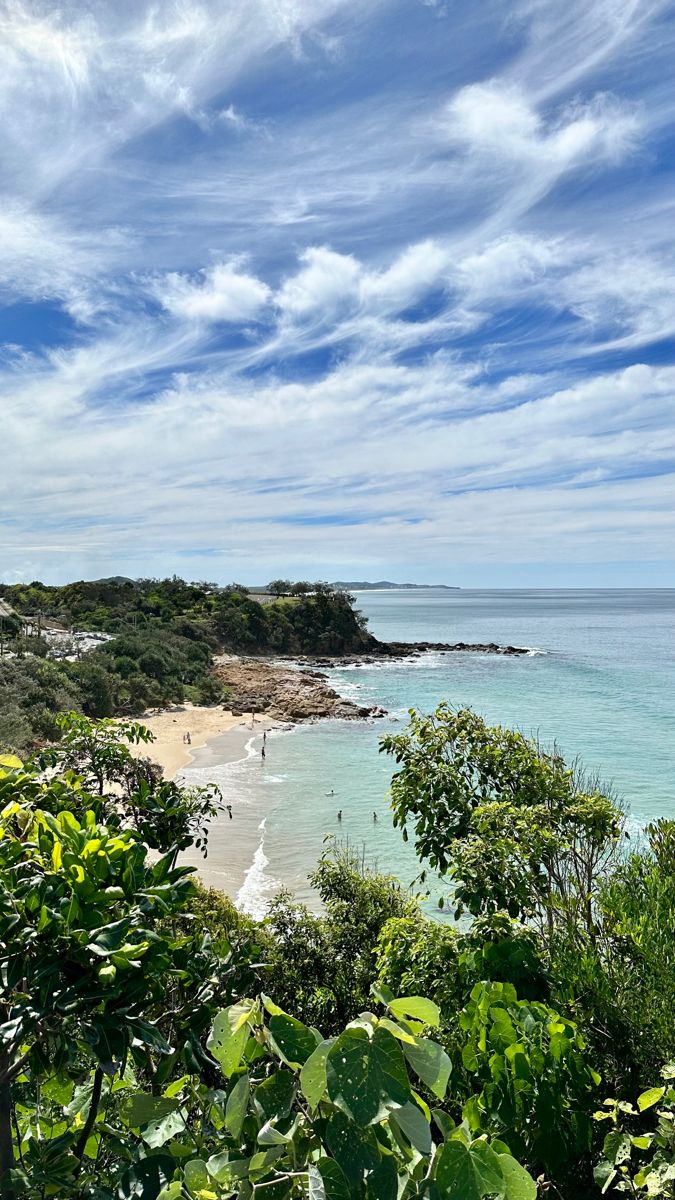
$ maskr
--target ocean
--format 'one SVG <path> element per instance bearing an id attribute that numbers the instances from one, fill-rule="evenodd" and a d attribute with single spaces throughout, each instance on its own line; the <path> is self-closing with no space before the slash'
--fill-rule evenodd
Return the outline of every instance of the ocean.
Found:
<path id="1" fill-rule="evenodd" d="M 204 874 L 207 881 L 236 891 L 238 905 L 254 915 L 263 915 L 267 902 L 283 885 L 314 908 L 317 902 L 307 879 L 331 836 L 350 844 L 368 864 L 393 874 L 407 886 L 420 870 L 413 851 L 391 824 L 387 793 L 395 763 L 377 750 L 382 734 L 403 729 L 409 708 L 429 712 L 442 700 L 473 708 L 492 722 L 514 727 L 550 746 L 554 741 L 570 761 L 576 758 L 610 784 L 629 812 L 629 827 L 637 832 L 656 816 L 675 817 L 675 590 L 435 590 L 356 592 L 357 606 L 367 617 L 371 631 L 381 640 L 494 642 L 528 647 L 525 657 L 431 653 L 416 660 L 341 668 L 328 672 L 335 689 L 360 702 L 386 707 L 389 717 L 371 722 L 328 721 L 268 734 L 265 761 L 259 755 L 259 737 L 250 739 L 244 759 L 231 764 L 218 763 L 217 745 L 196 755 L 194 766 L 184 772 L 185 782 L 216 781 L 235 810 L 224 851 L 222 839 Z M 424 906 L 435 912 L 439 889 L 432 887 Z M 229 854 L 237 861 L 237 871 L 221 859 Z"/>

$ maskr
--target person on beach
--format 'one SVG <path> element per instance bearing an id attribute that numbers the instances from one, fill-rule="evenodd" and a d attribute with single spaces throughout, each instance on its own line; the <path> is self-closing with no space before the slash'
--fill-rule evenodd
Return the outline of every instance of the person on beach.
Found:
<path id="1" fill-rule="evenodd" d="M 263 744 L 265 744 L 266 740 L 266 731 L 264 731 L 263 734 Z"/>
<path id="2" fill-rule="evenodd" d="M 262 748 L 261 749 L 261 755 L 262 759 L 265 759 L 266 755 L 265 745 L 263 744 Z"/>
<path id="3" fill-rule="evenodd" d="M 191 745 L 191 736 L 189 730 L 186 734 L 186 741 L 188 745 Z"/>
<path id="4" fill-rule="evenodd" d="M 376 811 L 373 811 L 373 819 L 374 823 L 376 823 L 378 819 Z"/>
<path id="5" fill-rule="evenodd" d="M 227 803 L 226 807 L 230 821 L 231 820 L 233 819 L 232 810 L 232 805 Z"/>

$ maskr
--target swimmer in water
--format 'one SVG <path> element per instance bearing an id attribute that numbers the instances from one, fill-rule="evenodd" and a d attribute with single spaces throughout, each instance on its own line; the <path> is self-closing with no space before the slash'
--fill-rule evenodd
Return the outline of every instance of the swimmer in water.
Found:
<path id="1" fill-rule="evenodd" d="M 373 819 L 374 823 L 376 823 L 378 819 L 376 811 L 373 811 Z"/>
<path id="2" fill-rule="evenodd" d="M 342 810 L 339 810 L 337 814 L 337 819 L 340 823 L 342 819 Z"/>

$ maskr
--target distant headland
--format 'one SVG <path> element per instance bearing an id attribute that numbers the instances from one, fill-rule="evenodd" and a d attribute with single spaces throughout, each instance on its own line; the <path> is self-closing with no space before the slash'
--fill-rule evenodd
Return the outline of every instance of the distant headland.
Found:
<path id="1" fill-rule="evenodd" d="M 332 586 L 347 590 L 450 590 L 457 591 L 460 587 L 441 584 L 397 583 L 389 581 L 378 581 L 374 582 L 364 581 L 334 581 Z"/>

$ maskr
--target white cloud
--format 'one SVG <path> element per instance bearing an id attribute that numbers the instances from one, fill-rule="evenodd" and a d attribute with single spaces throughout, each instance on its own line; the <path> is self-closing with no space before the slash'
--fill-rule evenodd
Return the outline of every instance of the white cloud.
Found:
<path id="1" fill-rule="evenodd" d="M 484 248 L 463 258 L 458 265 L 457 277 L 463 288 L 468 301 L 499 301 L 543 280 L 547 273 L 559 267 L 569 265 L 571 251 L 559 241 L 547 241 L 523 234 L 512 233 L 495 240 Z"/>
<path id="2" fill-rule="evenodd" d="M 441 124 L 447 137 L 482 155 L 519 165 L 538 164 L 561 171 L 598 159 L 617 161 L 633 148 L 639 126 L 636 112 L 621 105 L 614 97 L 598 94 L 586 103 L 575 102 L 545 121 L 525 93 L 519 87 L 495 80 L 487 83 L 473 84 L 461 89 L 446 106 Z"/>
<path id="3" fill-rule="evenodd" d="M 96 235 L 87 231 L 75 231 L 60 220 L 24 205 L 6 199 L 0 210 L 0 288 L 9 300 L 23 299 L 38 300 L 46 298 L 60 300 L 75 319 L 88 321 L 104 303 L 100 287 L 92 288 L 94 280 L 107 270 L 112 271 L 129 244 L 129 237 L 122 229 L 99 229 Z"/>
<path id="4" fill-rule="evenodd" d="M 283 312 L 292 317 L 303 317 L 318 311 L 324 314 L 333 314 L 350 301 L 358 299 L 361 266 L 353 256 L 338 253 L 326 246 L 317 246 L 308 249 L 301 254 L 301 269 L 294 275 L 286 279 L 276 297 L 277 304 Z"/>
<path id="5" fill-rule="evenodd" d="M 378 273 L 371 272 L 363 280 L 361 294 L 366 305 L 397 312 L 414 303 L 435 287 L 447 285 L 451 255 L 448 248 L 430 239 L 407 247 L 387 269 Z"/>
<path id="6" fill-rule="evenodd" d="M 270 294 L 270 289 L 264 282 L 240 270 L 236 262 L 217 264 L 201 272 L 204 280 L 200 282 L 175 272 L 170 273 L 154 283 L 153 290 L 163 307 L 174 315 L 189 321 L 221 322 L 238 323 L 256 319 L 267 302 Z"/>
<path id="7" fill-rule="evenodd" d="M 280 0 L 119 0 L 117 5 L 0 0 L 0 185 L 0 288 L 3 300 L 57 301 L 81 326 L 40 349 L 40 320 L 8 335 L 0 382 L 4 447 L 0 510 L 16 522 L 0 529 L 4 555 L 38 575 L 52 552 L 87 574 L 86 564 L 136 554 L 139 571 L 159 569 L 177 547 L 207 543 L 253 562 L 301 555 L 314 568 L 322 555 L 434 562 L 445 557 L 529 559 L 663 557 L 671 489 L 673 369 L 637 364 L 609 373 L 596 370 L 592 356 L 611 347 L 623 364 L 675 328 L 671 179 L 658 136 L 670 114 L 661 1 L 524 0 L 500 10 L 509 34 L 466 0 L 415 14 L 394 1 Z M 406 66 L 408 19 L 413 47 L 422 29 L 452 46 L 446 62 L 431 44 L 425 78 Z M 325 535 L 298 523 L 306 513 L 363 522 Z M 384 83 L 372 68 L 384 36 L 398 66 Z M 484 82 L 485 62 L 501 64 L 499 77 Z"/>

